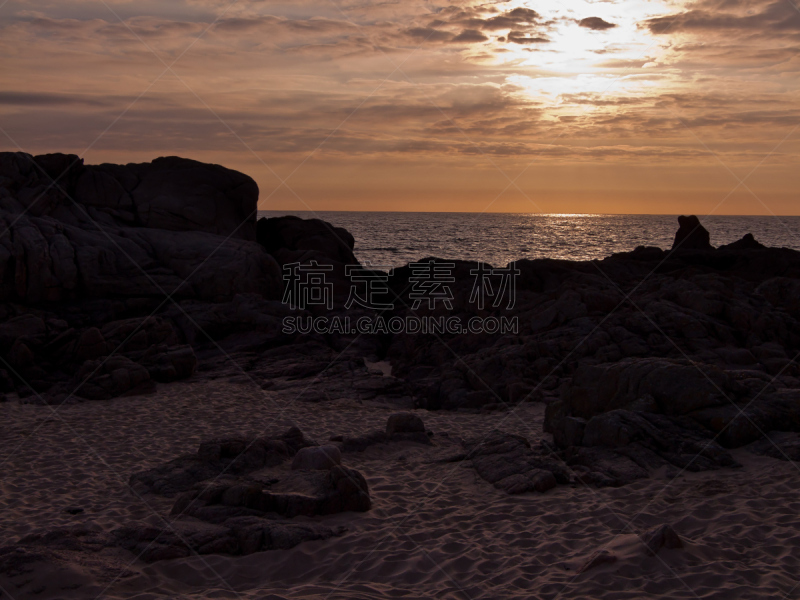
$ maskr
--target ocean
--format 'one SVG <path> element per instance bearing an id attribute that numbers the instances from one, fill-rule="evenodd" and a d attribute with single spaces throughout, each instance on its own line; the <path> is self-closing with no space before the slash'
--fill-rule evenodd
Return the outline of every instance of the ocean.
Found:
<path id="1" fill-rule="evenodd" d="M 517 259 L 550 258 L 576 260 L 600 259 L 616 252 L 629 251 L 640 245 L 670 248 L 678 227 L 677 215 L 652 215 L 457 213 L 369 212 L 307 212 L 259 211 L 258 218 L 293 215 L 303 218 L 320 218 L 349 231 L 355 237 L 355 254 L 360 261 L 376 267 L 398 267 L 425 257 L 481 261 L 499 267 Z M 800 217 L 724 216 L 701 217 L 701 221 L 710 233 L 712 245 L 718 246 L 738 240 L 747 233 L 752 233 L 758 241 L 768 246 L 784 247 L 800 250 Z"/>

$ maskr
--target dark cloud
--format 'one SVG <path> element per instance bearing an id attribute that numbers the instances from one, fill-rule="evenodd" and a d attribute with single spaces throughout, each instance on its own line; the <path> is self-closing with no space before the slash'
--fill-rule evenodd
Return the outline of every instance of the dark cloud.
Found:
<path id="1" fill-rule="evenodd" d="M 487 41 L 489 38 L 481 32 L 477 30 L 471 29 L 466 29 L 457 36 L 451 41 L 456 42 L 460 42 L 471 43 Z"/>
<path id="2" fill-rule="evenodd" d="M 598 31 L 602 31 L 614 28 L 618 25 L 608 22 L 603 19 L 599 17 L 589 17 L 578 21 L 579 26 L 593 30 Z"/>
<path id="3" fill-rule="evenodd" d="M 37 93 L 6 91 L 0 91 L 0 105 L 18 106 L 25 107 L 50 107 L 75 105 L 96 106 L 107 106 L 109 102 L 97 98 L 75 95 L 48 93 Z"/>
<path id="4" fill-rule="evenodd" d="M 482 21 L 481 28 L 487 30 L 502 30 L 516 28 L 525 25 L 532 25 L 537 23 L 540 17 L 536 11 L 526 8 L 517 8 L 504 14 L 489 18 Z"/>
<path id="5" fill-rule="evenodd" d="M 549 43 L 551 40 L 543 36 L 530 36 L 525 33 L 517 31 L 510 31 L 507 37 L 508 41 L 519 44 L 530 44 Z"/>
<path id="6" fill-rule="evenodd" d="M 759 33 L 765 36 L 773 36 L 778 32 L 800 33 L 800 11 L 789 0 L 778 0 L 761 7 L 756 5 L 745 13 L 730 12 L 730 9 L 742 7 L 741 3 L 736 1 L 730 2 L 719 1 L 698 3 L 699 8 L 676 14 L 653 18 L 645 21 L 643 25 L 655 34 L 683 31 L 708 32 L 720 32 L 726 30 L 733 30 Z"/>
<path id="7" fill-rule="evenodd" d="M 429 27 L 415 27 L 406 30 L 405 33 L 411 37 L 421 41 L 449 41 L 455 36 L 448 32 L 439 30 Z"/>

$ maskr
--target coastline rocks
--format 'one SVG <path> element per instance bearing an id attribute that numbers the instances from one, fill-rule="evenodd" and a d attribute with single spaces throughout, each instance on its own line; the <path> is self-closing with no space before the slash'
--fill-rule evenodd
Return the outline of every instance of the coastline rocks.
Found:
<path id="1" fill-rule="evenodd" d="M 712 250 L 713 248 L 710 243 L 710 234 L 702 225 L 695 215 L 678 217 L 679 227 L 673 243 L 672 250 Z"/>

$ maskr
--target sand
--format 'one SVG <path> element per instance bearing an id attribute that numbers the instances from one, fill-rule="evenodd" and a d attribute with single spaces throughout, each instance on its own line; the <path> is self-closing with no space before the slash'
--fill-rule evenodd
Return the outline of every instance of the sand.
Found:
<path id="1" fill-rule="evenodd" d="M 744 468 L 702 473 L 655 472 L 652 478 L 616 490 L 564 485 L 543 494 L 507 495 L 479 478 L 466 464 L 434 462 L 458 451 L 457 438 L 479 435 L 496 427 L 536 441 L 542 437 L 543 404 L 525 404 L 516 411 L 476 414 L 418 411 L 437 441 L 433 448 L 411 443 L 373 446 L 363 453 L 345 453 L 343 463 L 362 471 L 369 484 L 374 508 L 368 512 L 339 514 L 318 520 L 349 528 L 343 537 L 302 544 L 290 550 L 263 552 L 243 557 L 203 556 L 144 565 L 122 551 L 112 559 L 128 567 L 123 576 L 100 576 L 88 566 L 77 565 L 69 576 L 38 566 L 27 587 L 0 576 L 0 585 L 11 598 L 239 598 L 243 599 L 504 598 L 800 598 L 800 470 L 793 464 L 738 451 L 733 452 Z M 396 407 L 345 400 L 316 403 L 294 402 L 300 387 L 264 391 L 242 379 L 164 384 L 155 395 L 63 406 L 54 417 L 50 407 L 0 403 L 0 499 L 0 545 L 13 543 L 35 530 L 82 523 L 110 530 L 139 519 L 159 525 L 173 501 L 153 496 L 138 499 L 125 485 L 130 474 L 194 450 L 200 440 L 227 434 L 261 434 L 294 423 L 320 443 L 334 434 L 355 434 L 382 427 Z M 660 524 L 670 524 L 683 540 L 683 549 L 664 549 L 649 557 L 637 534 Z M 578 572 L 594 555 L 604 550 L 617 560 Z M 85 509 L 75 516 L 64 511 L 69 507 Z"/>

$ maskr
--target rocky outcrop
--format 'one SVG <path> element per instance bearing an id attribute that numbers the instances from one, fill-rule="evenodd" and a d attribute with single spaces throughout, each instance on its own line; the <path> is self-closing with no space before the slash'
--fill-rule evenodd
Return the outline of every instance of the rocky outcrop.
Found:
<path id="1" fill-rule="evenodd" d="M 36 156 L 10 152 L 0 154 L 0 205 L 4 213 L 17 214 L 26 210 L 35 217 L 51 216 L 54 220 L 80 227 L 95 220 L 102 225 L 132 226 L 172 231 L 194 231 L 251 241 L 255 240 L 255 213 L 257 209 L 258 188 L 254 180 L 246 175 L 223 167 L 177 157 L 159 158 L 149 163 L 121 165 L 86 165 L 77 155 L 53 154 Z"/>
<path id="2" fill-rule="evenodd" d="M 672 248 L 674 250 L 709 250 L 713 249 L 710 243 L 710 234 L 702 225 L 695 215 L 678 217 L 679 229 L 676 233 Z"/>
<path id="3" fill-rule="evenodd" d="M 155 383 L 187 378 L 196 372 L 197 360 L 192 348 L 202 327 L 179 302 L 201 303 L 204 314 L 214 314 L 214 306 L 246 296 L 262 302 L 280 301 L 283 287 L 279 265 L 255 240 L 258 187 L 250 177 L 222 167 L 174 157 L 161 158 L 145 164 L 113 165 L 85 165 L 77 156 L 60 154 L 33 156 L 22 153 L 0 153 L 0 322 L 0 357 L 7 362 L 2 386 L 16 388 L 20 396 L 39 402 L 59 402 L 74 398 L 103 399 L 152 391 Z M 251 322 L 222 325 L 221 337 L 252 326 Z M 209 341 L 207 335 L 201 335 L 200 343 Z"/>
<path id="4" fill-rule="evenodd" d="M 257 186 L 250 177 L 222 167 L 174 157 L 158 159 L 149 164 L 86 166 L 77 156 L 57 154 L 34 157 L 23 153 L 4 153 L 0 155 L 0 227 L 5 233 L 0 238 L 0 300 L 40 303 L 85 298 L 160 297 L 197 298 L 214 301 L 232 298 L 237 293 L 255 292 L 270 298 L 278 298 L 283 287 L 276 262 L 255 243 Z"/>

